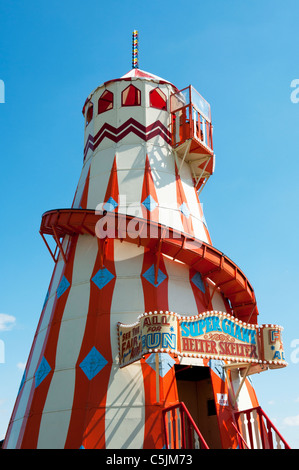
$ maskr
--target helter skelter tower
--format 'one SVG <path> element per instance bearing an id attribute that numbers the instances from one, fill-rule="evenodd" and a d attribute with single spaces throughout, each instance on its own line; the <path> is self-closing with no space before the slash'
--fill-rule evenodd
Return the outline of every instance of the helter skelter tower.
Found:
<path id="1" fill-rule="evenodd" d="M 274 442 L 286 447 L 286 443 L 259 406 L 249 375 L 263 370 L 285 366 L 281 337 L 281 328 L 275 325 L 258 325 L 258 310 L 253 288 L 238 266 L 212 245 L 198 195 L 215 169 L 210 106 L 191 85 L 180 91 L 171 83 L 138 68 L 137 32 L 133 32 L 133 69 L 121 78 L 105 82 L 89 95 L 83 107 L 85 123 L 83 168 L 71 208 L 52 210 L 42 215 L 40 232 L 53 258 L 55 266 L 4 443 L 4 448 L 103 448 L 125 449 L 274 447 Z M 50 249 L 49 236 L 55 240 L 56 251 Z"/>

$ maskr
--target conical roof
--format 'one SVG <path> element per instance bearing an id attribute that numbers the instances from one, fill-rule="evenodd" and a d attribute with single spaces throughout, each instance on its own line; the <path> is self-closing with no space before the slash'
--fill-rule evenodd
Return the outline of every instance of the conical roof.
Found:
<path id="1" fill-rule="evenodd" d="M 103 83 L 91 92 L 84 103 L 83 112 L 84 113 L 85 106 L 87 102 L 88 102 L 95 91 L 102 87 L 114 82 L 122 80 L 129 80 L 133 78 L 138 78 L 156 82 L 162 84 L 168 84 L 172 86 L 176 91 L 178 91 L 177 87 L 167 80 L 164 79 L 156 75 L 142 70 L 137 68 L 133 68 L 128 72 L 124 75 L 119 78 L 109 80 Z"/>
<path id="2" fill-rule="evenodd" d="M 121 77 L 121 79 L 132 78 L 142 78 L 150 80 L 158 81 L 162 83 L 168 83 L 172 85 L 173 86 L 170 82 L 158 76 L 145 71 L 141 70 L 137 68 L 133 68 L 127 73 Z"/>

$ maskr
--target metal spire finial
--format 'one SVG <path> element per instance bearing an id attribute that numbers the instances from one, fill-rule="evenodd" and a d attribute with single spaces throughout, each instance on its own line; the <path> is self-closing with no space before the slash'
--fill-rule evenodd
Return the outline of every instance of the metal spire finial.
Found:
<path id="1" fill-rule="evenodd" d="M 136 30 L 134 30 L 132 36 L 132 68 L 138 68 L 138 31 Z"/>

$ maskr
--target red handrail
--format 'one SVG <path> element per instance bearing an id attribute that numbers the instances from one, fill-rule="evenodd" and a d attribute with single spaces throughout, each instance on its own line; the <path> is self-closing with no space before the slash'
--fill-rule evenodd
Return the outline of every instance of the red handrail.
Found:
<path id="1" fill-rule="evenodd" d="M 249 449 L 249 447 L 243 437 L 236 425 L 233 422 L 231 423 L 234 428 L 236 430 L 238 437 L 238 439 L 239 443 L 241 449 L 243 445 L 244 446 L 248 449 Z"/>
<path id="2" fill-rule="evenodd" d="M 252 413 L 256 412 L 258 416 L 258 427 L 261 447 L 264 449 L 275 449 L 273 439 L 273 432 L 276 436 L 277 447 L 280 447 L 280 443 L 282 443 L 285 449 L 290 449 L 290 447 L 275 426 L 260 406 L 241 411 L 235 413 L 236 421 L 237 423 L 238 433 L 241 434 L 240 427 L 240 419 L 245 416 L 247 421 L 246 426 L 250 443 L 251 450 L 255 446 L 253 437 L 255 433 L 254 432 L 255 430 L 251 419 L 252 417 Z M 244 445 L 244 440 L 247 447 L 249 447 L 242 436 L 242 445 Z"/>
<path id="3" fill-rule="evenodd" d="M 203 117 L 200 112 L 194 108 L 193 104 L 191 102 L 185 106 L 180 108 L 173 112 L 172 127 L 172 145 L 175 147 L 190 139 L 194 139 L 205 146 L 209 151 L 208 153 L 213 151 L 212 132 L 212 124 Z M 196 119 L 194 119 L 193 112 L 196 110 Z M 175 122 L 178 118 L 179 124 Z M 206 137 L 204 140 L 204 134 Z"/>
<path id="4" fill-rule="evenodd" d="M 180 401 L 180 403 L 173 405 L 162 410 L 162 414 L 164 427 L 164 432 L 166 447 L 168 449 L 190 449 L 195 448 L 194 443 L 195 434 L 197 435 L 201 449 L 209 449 L 207 444 L 193 419 L 184 403 Z"/>

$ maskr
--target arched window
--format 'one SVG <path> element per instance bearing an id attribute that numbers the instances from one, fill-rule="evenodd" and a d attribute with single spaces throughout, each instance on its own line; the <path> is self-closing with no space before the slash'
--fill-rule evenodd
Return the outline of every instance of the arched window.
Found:
<path id="1" fill-rule="evenodd" d="M 90 103 L 87 110 L 86 117 L 86 126 L 90 123 L 93 117 L 93 105 L 94 104 Z"/>
<path id="2" fill-rule="evenodd" d="M 129 85 L 127 88 L 122 91 L 122 106 L 140 106 L 141 102 L 141 93 L 139 89 L 132 85 Z"/>
<path id="3" fill-rule="evenodd" d="M 167 109 L 167 105 L 166 96 L 159 88 L 155 88 L 149 93 L 150 97 L 150 106 L 156 108 L 163 110 L 165 110 Z"/>
<path id="4" fill-rule="evenodd" d="M 105 90 L 101 96 L 98 101 L 98 114 L 100 114 L 104 112 L 113 108 L 113 94 L 111 91 L 107 90 Z"/>

